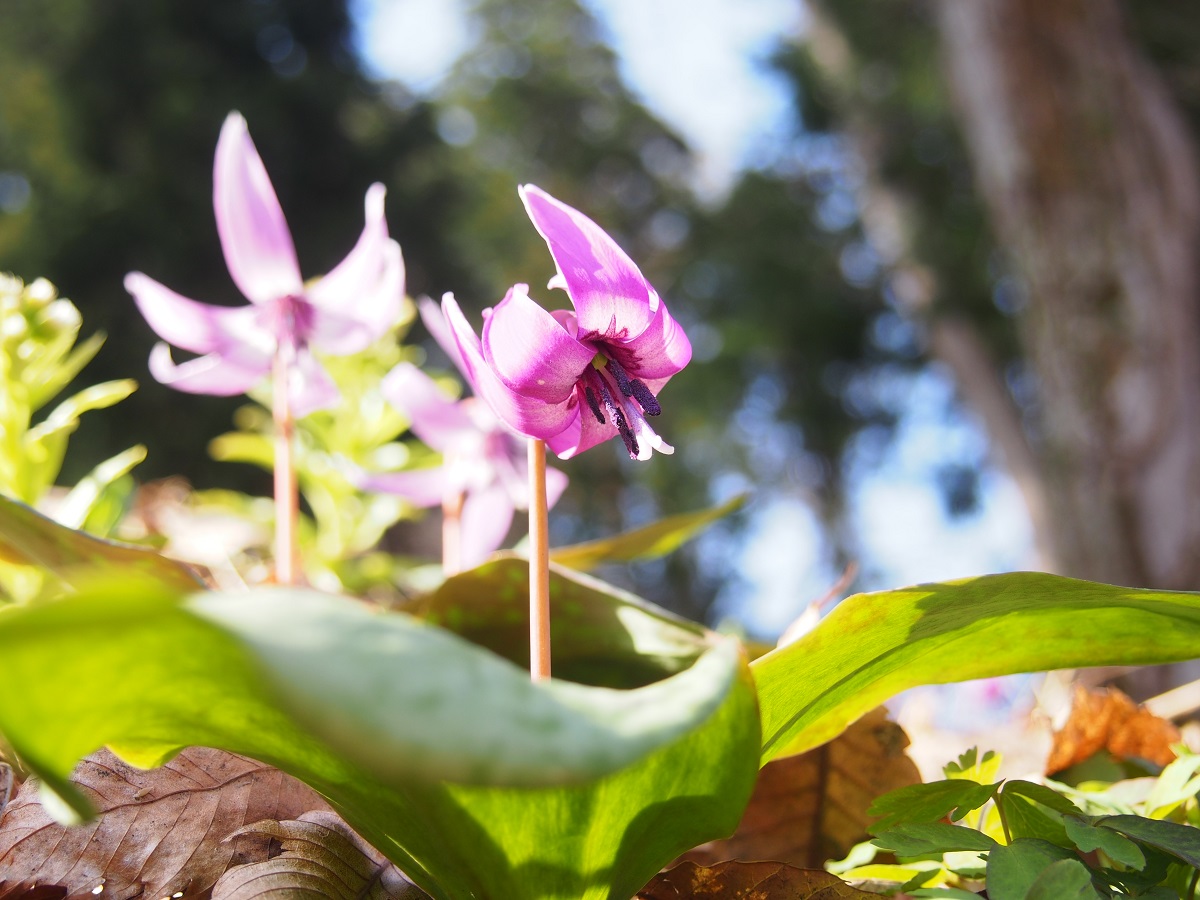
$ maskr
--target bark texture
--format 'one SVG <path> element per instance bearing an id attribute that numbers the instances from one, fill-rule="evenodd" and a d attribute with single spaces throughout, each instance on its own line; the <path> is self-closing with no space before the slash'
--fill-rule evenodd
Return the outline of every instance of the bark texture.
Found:
<path id="1" fill-rule="evenodd" d="M 937 0 L 937 19 L 959 117 L 996 233 L 1025 279 L 1030 302 L 1021 322 L 1023 342 L 1041 386 L 1042 429 L 1037 446 L 1056 554 L 1064 573 L 1114 583 L 1190 589 L 1200 587 L 1200 193 L 1196 149 L 1158 74 L 1134 50 L 1116 0 Z"/>

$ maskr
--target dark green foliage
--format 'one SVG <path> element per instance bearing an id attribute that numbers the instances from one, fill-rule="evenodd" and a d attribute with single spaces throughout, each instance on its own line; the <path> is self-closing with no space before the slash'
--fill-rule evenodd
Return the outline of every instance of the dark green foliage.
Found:
<path id="1" fill-rule="evenodd" d="M 877 799 L 868 811 L 870 815 L 882 816 L 873 827 L 873 833 L 882 833 L 902 824 L 932 823 L 946 817 L 953 821 L 961 819 L 968 813 L 981 807 L 992 797 L 999 785 L 982 785 L 966 780 L 947 780 L 925 784 L 913 785 L 888 793 Z"/>
<path id="2" fill-rule="evenodd" d="M 1176 897 L 1200 865 L 1200 831 L 1191 825 L 1136 815 L 1097 816 L 1084 814 L 1071 800 L 1051 787 L 1018 780 L 984 786 L 962 778 L 964 766 L 947 766 L 952 779 L 907 787 L 878 798 L 871 812 L 885 816 L 872 827 L 876 845 L 904 858 L 939 859 L 944 853 L 975 849 L 986 855 L 986 890 L 991 900 L 1049 900 L 1127 896 L 1158 899 Z M 989 809 L 985 808 L 977 828 L 934 821 L 948 814 L 952 822 L 983 806 L 989 797 L 994 801 L 1005 841 L 1001 846 L 988 833 Z M 937 890 L 920 896 L 938 896 Z"/>

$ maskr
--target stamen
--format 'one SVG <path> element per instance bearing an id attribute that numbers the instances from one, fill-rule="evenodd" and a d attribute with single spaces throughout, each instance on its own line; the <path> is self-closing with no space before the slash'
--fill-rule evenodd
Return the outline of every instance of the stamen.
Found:
<path id="1" fill-rule="evenodd" d="M 626 447 L 631 459 L 637 459 L 640 452 L 638 441 L 629 423 L 622 405 L 615 398 L 607 382 L 598 370 L 592 369 L 588 374 L 592 376 L 599 391 L 601 401 L 613 424 L 617 429 Z"/>
<path id="2" fill-rule="evenodd" d="M 633 396 L 633 391 L 631 380 L 626 372 L 619 362 L 612 358 L 607 358 L 605 366 L 613 376 L 622 394 L 627 397 Z"/>
<path id="3" fill-rule="evenodd" d="M 661 408 L 656 398 L 643 381 L 635 379 L 631 381 L 632 394 L 642 407 L 645 413 L 650 416 L 658 416 L 661 412 Z"/>
<path id="4" fill-rule="evenodd" d="M 606 367 L 613 376 L 622 394 L 626 397 L 631 397 L 637 400 L 647 415 L 656 416 L 661 413 L 661 407 L 656 398 L 643 381 L 635 378 L 631 379 L 620 363 L 615 359 L 607 358 Z"/>
<path id="5" fill-rule="evenodd" d="M 594 391 L 590 386 L 584 386 L 584 390 L 585 398 L 592 412 L 600 424 L 605 424 L 605 420 Z"/>

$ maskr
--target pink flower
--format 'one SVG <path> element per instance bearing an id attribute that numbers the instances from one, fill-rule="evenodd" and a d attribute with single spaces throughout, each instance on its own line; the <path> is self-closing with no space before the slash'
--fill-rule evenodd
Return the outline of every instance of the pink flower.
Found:
<path id="1" fill-rule="evenodd" d="M 239 307 L 211 306 L 183 297 L 138 271 L 126 275 L 125 284 L 151 328 L 166 342 L 200 356 L 177 365 L 166 343 L 155 345 L 150 358 L 150 371 L 158 381 L 186 392 L 225 395 L 243 394 L 270 374 L 275 356 L 283 348 L 292 356 L 287 389 L 293 413 L 299 416 L 336 404 L 339 392 L 310 349 L 338 356 L 358 352 L 385 334 L 399 318 L 404 295 L 404 268 L 399 245 L 389 238 L 384 213 L 385 187 L 376 183 L 366 192 L 366 225 L 355 247 L 330 273 L 305 285 L 301 277 L 292 238 L 272 185 L 240 113 L 231 113 L 224 123 L 217 146 L 214 173 L 214 208 L 224 257 L 231 276 L 251 305 Z"/>
<path id="2" fill-rule="evenodd" d="M 569 458 L 619 433 L 632 459 L 647 460 L 654 449 L 670 454 L 674 450 L 655 433 L 646 419 L 660 414 L 657 392 L 691 360 L 691 346 L 681 327 L 669 314 L 661 298 L 621 248 L 592 220 L 531 184 L 518 189 L 531 220 L 548 245 L 558 271 L 548 287 L 565 289 L 575 310 L 547 312 L 530 298 L 526 284 L 515 285 L 495 308 L 486 312 L 481 339 L 477 337 L 451 296 L 443 299 L 443 310 L 453 330 L 463 366 L 477 390 L 510 427 L 533 438 L 543 439 L 560 458 Z"/>
<path id="3" fill-rule="evenodd" d="M 430 378 L 410 363 L 400 363 L 385 378 L 380 387 L 386 399 L 410 419 L 412 430 L 421 440 L 444 455 L 442 467 L 387 473 L 357 473 L 351 478 L 360 489 L 399 494 L 418 506 L 435 506 L 461 496 L 461 564 L 464 569 L 476 566 L 503 544 L 517 509 L 529 508 L 528 463 L 524 440 L 515 438 L 484 403 L 473 397 L 454 402 Z M 567 485 L 567 478 L 560 470 L 546 469 L 548 506 L 553 506 Z M 441 314 L 431 303 L 434 316 Z"/>

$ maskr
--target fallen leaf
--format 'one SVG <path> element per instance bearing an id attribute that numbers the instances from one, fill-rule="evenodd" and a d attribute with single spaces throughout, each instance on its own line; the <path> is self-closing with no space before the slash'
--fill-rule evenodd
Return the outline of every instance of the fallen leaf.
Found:
<path id="1" fill-rule="evenodd" d="M 750 862 L 731 861 L 704 868 L 691 862 L 684 862 L 652 879 L 637 896 L 637 900 L 687 900 L 691 898 L 718 898 L 722 900 L 869 900 L 878 900 L 879 895 L 865 892 L 851 886 L 836 876 L 819 869 L 801 869 L 778 862 Z"/>
<path id="2" fill-rule="evenodd" d="M 919 770 L 904 752 L 910 742 L 900 726 L 888 720 L 886 708 L 878 707 L 831 742 L 805 753 L 772 761 L 760 770 L 754 793 L 735 834 L 729 839 L 711 842 L 687 853 L 683 858 L 703 865 L 731 859 L 750 860 L 769 859 L 817 869 L 827 860 L 843 858 L 855 844 L 867 839 L 867 827 L 874 819 L 865 812 L 876 797 L 895 789 L 920 782 Z"/>
<path id="3" fill-rule="evenodd" d="M 1181 740 L 1180 732 L 1172 723 L 1155 715 L 1132 701 L 1127 695 L 1113 688 L 1092 691 L 1077 685 L 1071 712 L 1067 722 L 1054 736 L 1052 748 L 1046 767 L 1046 774 L 1053 775 L 1082 762 L 1103 749 L 1120 759 L 1136 758 L 1164 766 L 1176 758 L 1171 746 Z"/>
<path id="4" fill-rule="evenodd" d="M 333 812 L 319 810 L 301 815 L 298 820 L 257 822 L 239 829 L 234 835 L 263 835 L 280 842 L 283 853 L 269 859 L 236 866 L 226 871 L 213 888 L 212 900 L 265 900 L 271 898 L 301 896 L 327 897 L 338 900 L 428 900 L 428 896 L 405 877 L 395 865 L 359 836 Z"/>
<path id="5" fill-rule="evenodd" d="M 308 786 L 275 769 L 245 757 L 206 748 L 188 748 L 161 768 L 145 771 L 129 766 L 104 749 L 83 760 L 72 779 L 100 813 L 93 822 L 69 828 L 54 821 L 39 801 L 35 779 L 26 782 L 0 817 L 0 900 L 30 897 L 30 890 L 58 890 L 44 897 L 91 897 L 101 885 L 104 900 L 208 897 L 209 890 L 229 865 L 267 858 L 270 842 L 264 835 L 245 835 L 230 841 L 224 840 L 245 824 L 268 818 L 294 818 L 307 811 L 328 807 Z"/>

